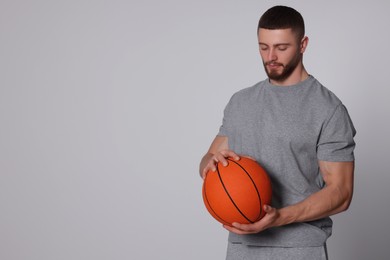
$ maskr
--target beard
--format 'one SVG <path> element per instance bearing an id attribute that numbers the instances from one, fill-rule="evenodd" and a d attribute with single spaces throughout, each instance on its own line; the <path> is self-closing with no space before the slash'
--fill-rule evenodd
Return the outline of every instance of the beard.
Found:
<path id="1" fill-rule="evenodd" d="M 269 79 L 276 81 L 283 81 L 287 79 L 293 72 L 300 62 L 302 57 L 301 53 L 298 52 L 287 64 L 280 63 L 273 61 L 267 62 L 263 62 L 264 68 L 267 75 Z M 281 66 L 283 71 L 279 72 L 274 69 L 268 69 L 267 66 L 272 64 L 273 65 Z"/>

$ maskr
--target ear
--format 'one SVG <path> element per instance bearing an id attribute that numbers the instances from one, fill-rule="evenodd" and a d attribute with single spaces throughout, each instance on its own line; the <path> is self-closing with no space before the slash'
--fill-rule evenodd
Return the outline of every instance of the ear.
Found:
<path id="1" fill-rule="evenodd" d="M 300 46 L 300 51 L 302 55 L 304 53 L 309 41 L 309 38 L 306 36 L 305 35 L 301 41 Z"/>

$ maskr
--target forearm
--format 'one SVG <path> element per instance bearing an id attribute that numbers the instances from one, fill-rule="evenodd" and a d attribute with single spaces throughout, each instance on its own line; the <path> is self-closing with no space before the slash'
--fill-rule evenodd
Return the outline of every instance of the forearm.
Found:
<path id="1" fill-rule="evenodd" d="M 333 215 L 348 209 L 350 203 L 352 199 L 353 191 L 353 184 L 354 162 L 333 162 L 319 161 L 320 168 L 326 185 L 324 188 L 308 197 L 304 200 L 296 204 L 280 209 L 281 220 L 286 223 L 281 223 L 282 225 L 294 222 L 301 222 L 310 221 Z"/>
<path id="2" fill-rule="evenodd" d="M 352 198 L 352 191 L 336 186 L 327 186 L 320 191 L 313 194 L 301 202 L 281 209 L 279 210 L 280 216 L 280 222 L 282 222 L 277 225 L 283 225 L 295 222 L 304 222 L 316 220 L 322 218 L 339 213 L 348 209 L 350 203 Z"/>
<path id="3" fill-rule="evenodd" d="M 252 224 L 247 224 L 233 223 L 233 227 L 225 226 L 226 229 L 237 234 L 250 234 L 257 233 L 269 228 L 277 226 L 281 226 L 296 222 L 308 222 L 339 213 L 347 209 L 352 199 L 353 189 L 353 184 L 354 162 L 333 162 L 319 161 L 320 171 L 325 182 L 326 186 L 319 191 L 312 194 L 300 202 L 283 208 L 277 209 L 267 205 L 263 206 L 266 214 L 262 219 Z"/>

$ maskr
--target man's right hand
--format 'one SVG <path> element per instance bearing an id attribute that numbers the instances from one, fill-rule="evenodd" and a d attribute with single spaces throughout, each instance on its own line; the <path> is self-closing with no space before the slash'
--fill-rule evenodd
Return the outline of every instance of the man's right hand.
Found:
<path id="1" fill-rule="evenodd" d="M 200 165 L 200 174 L 203 180 L 206 176 L 208 171 L 216 171 L 216 166 L 219 162 L 220 163 L 225 167 L 227 166 L 229 162 L 228 162 L 227 158 L 231 158 L 236 161 L 240 161 L 240 157 L 234 152 L 231 150 L 226 149 L 219 151 L 214 154 L 210 153 L 207 153 L 202 159 Z"/>

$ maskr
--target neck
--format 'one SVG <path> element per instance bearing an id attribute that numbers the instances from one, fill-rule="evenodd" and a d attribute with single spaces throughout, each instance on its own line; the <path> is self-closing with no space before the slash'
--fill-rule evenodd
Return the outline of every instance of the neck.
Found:
<path id="1" fill-rule="evenodd" d="M 302 64 L 299 66 L 297 66 L 297 67 L 293 72 L 287 79 L 280 81 L 270 79 L 270 83 L 277 86 L 289 86 L 297 84 L 303 81 L 309 77 L 309 75 L 308 73 Z"/>

